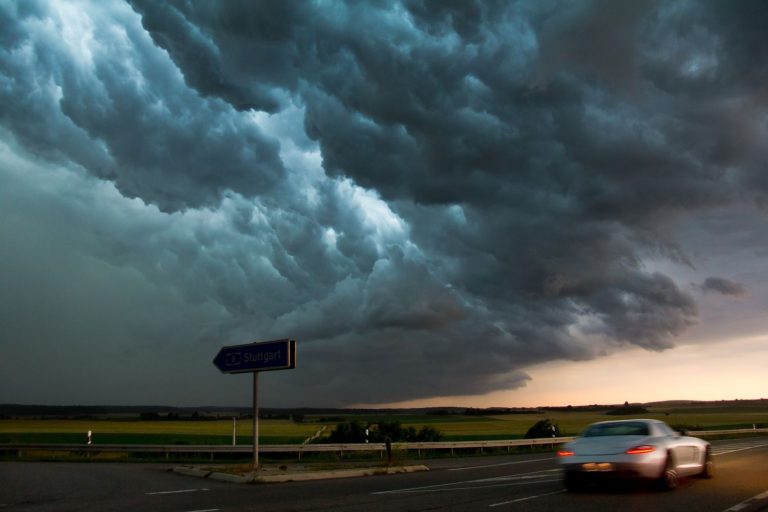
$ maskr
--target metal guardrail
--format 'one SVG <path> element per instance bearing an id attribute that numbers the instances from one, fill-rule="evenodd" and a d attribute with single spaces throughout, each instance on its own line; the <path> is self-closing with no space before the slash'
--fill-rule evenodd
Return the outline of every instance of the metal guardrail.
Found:
<path id="1" fill-rule="evenodd" d="M 252 454 L 252 445 L 154 445 L 114 444 L 58 444 L 28 443 L 26 444 L 0 444 L 0 452 L 17 452 L 19 457 L 31 452 L 62 452 L 91 454 L 96 453 L 131 453 L 164 454 L 167 459 L 172 454 L 207 454 L 212 460 L 216 454 Z M 508 449 L 524 446 L 558 445 L 566 442 L 573 441 L 576 437 L 557 437 L 553 438 L 477 441 L 392 443 L 394 451 L 416 451 L 420 455 L 422 451 L 448 450 L 453 454 L 458 450 Z M 290 444 L 260 445 L 259 449 L 260 453 L 295 454 L 300 459 L 303 454 L 336 452 L 342 456 L 346 452 L 377 452 L 383 458 L 387 450 L 385 443 L 351 443 L 347 444 Z M 759 429 L 747 429 L 704 431 L 689 431 L 688 435 L 702 437 L 722 435 L 768 433 L 768 427 Z"/>
<path id="2" fill-rule="evenodd" d="M 207 454 L 213 460 L 216 454 L 252 454 L 252 445 L 182 445 L 68 444 L 25 443 L 27 444 L 0 444 L 0 452 L 17 452 L 19 459 L 26 454 L 37 452 L 64 452 L 89 454 L 100 453 L 128 453 L 163 454 L 167 459 L 172 454 Z M 555 438 L 482 441 L 392 443 L 392 450 L 397 451 L 416 451 L 420 456 L 422 451 L 433 450 L 450 450 L 452 456 L 456 450 L 469 449 L 493 449 L 543 445 L 556 445 L 573 440 L 573 436 Z M 300 460 L 303 454 L 318 453 L 338 453 L 340 457 L 349 452 L 377 452 L 382 459 L 387 452 L 385 443 L 351 443 L 347 444 L 280 444 L 270 445 L 260 444 L 259 453 L 295 454 Z"/>
<path id="3" fill-rule="evenodd" d="M 687 434 L 693 436 L 700 437 L 704 437 L 720 435 L 739 434 L 762 433 L 768 433 L 768 428 L 754 428 L 752 429 L 719 430 L 703 431 L 688 431 Z"/>

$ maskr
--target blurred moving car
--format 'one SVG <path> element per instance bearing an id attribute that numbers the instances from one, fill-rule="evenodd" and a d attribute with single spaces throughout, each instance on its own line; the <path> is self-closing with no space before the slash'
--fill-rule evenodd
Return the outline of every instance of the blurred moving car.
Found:
<path id="1" fill-rule="evenodd" d="M 627 420 L 598 422 L 589 426 L 575 441 L 565 444 L 558 454 L 559 463 L 563 470 L 564 485 L 570 491 L 577 491 L 589 483 L 615 479 L 641 479 L 655 481 L 663 490 L 677 487 L 679 477 L 693 475 L 711 479 L 714 473 L 710 444 L 702 439 L 688 436 L 674 430 L 662 421 L 647 419 Z"/>

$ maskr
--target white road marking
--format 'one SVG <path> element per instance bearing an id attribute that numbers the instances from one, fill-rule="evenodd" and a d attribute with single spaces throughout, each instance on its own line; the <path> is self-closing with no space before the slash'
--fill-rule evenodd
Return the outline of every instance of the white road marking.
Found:
<path id="1" fill-rule="evenodd" d="M 520 498 L 513 500 L 508 501 L 489 505 L 490 508 L 521 502 L 539 498 L 541 497 L 559 494 L 565 491 L 560 490 L 554 492 L 537 495 Z"/>
<path id="2" fill-rule="evenodd" d="M 210 490 L 206 488 L 199 488 L 197 489 L 190 489 L 176 490 L 168 491 L 148 492 L 144 494 L 148 496 L 155 495 L 162 495 L 177 494 L 184 493 L 201 492 L 205 492 Z"/>
<path id="3" fill-rule="evenodd" d="M 558 473 L 562 470 L 558 469 L 547 470 L 521 474 L 457 482 L 419 487 L 376 492 L 371 493 L 375 495 L 392 494 L 400 494 L 426 492 L 446 492 L 450 491 L 480 489 L 518 485 L 522 485 L 533 483 L 555 482 L 560 480 L 540 480 L 553 477 L 553 473 Z"/>
<path id="4" fill-rule="evenodd" d="M 729 508 L 723 512 L 737 512 L 746 508 L 754 503 L 754 502 L 763 500 L 768 499 L 768 491 L 766 491 L 753 497 Z"/>
<path id="5" fill-rule="evenodd" d="M 560 467 L 555 469 L 544 470 L 526 473 L 502 476 L 475 480 L 475 482 L 489 482 L 498 481 L 521 480 L 533 479 L 551 476 L 552 473 L 561 473 Z"/>
<path id="6" fill-rule="evenodd" d="M 372 493 L 373 495 L 396 494 L 436 493 L 443 492 L 464 491 L 517 486 L 529 484 L 533 482 L 511 482 L 507 483 L 503 483 L 477 486 L 455 487 L 439 489 L 440 486 L 431 486 L 420 488 L 407 489 L 388 491 L 384 491 Z M 553 480 L 540 480 L 534 483 L 546 483 L 561 482 L 560 478 Z"/>
<path id="7" fill-rule="evenodd" d="M 719 449 L 714 449 L 713 454 L 715 456 L 743 451 L 751 449 L 759 448 L 768 446 L 768 442 L 767 444 L 762 444 L 744 447 L 731 449 L 729 451 L 728 446 L 722 447 L 726 451 L 719 451 Z"/>
<path id="8" fill-rule="evenodd" d="M 519 461 L 510 462 L 488 465 L 474 466 L 455 468 L 449 468 L 448 471 L 459 471 L 475 469 L 480 469 L 513 465 L 528 463 L 533 462 L 545 461 L 556 460 L 553 458 L 547 458 L 543 459 L 538 459 Z"/>
<path id="9" fill-rule="evenodd" d="M 204 509 L 200 510 L 186 511 L 189 512 L 216 512 L 220 510 L 221 509 L 216 508 L 214 509 Z"/>

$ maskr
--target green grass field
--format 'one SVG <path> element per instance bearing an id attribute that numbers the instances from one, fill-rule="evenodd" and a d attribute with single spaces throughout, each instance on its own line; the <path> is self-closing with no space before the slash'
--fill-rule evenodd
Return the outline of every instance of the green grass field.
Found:
<path id="1" fill-rule="evenodd" d="M 512 439 L 521 438 L 534 423 L 545 418 L 558 425 L 564 436 L 576 435 L 591 423 L 604 420 L 643 417 L 660 419 L 675 427 L 693 430 L 707 430 L 768 427 L 768 405 L 761 407 L 665 407 L 651 408 L 648 413 L 632 416 L 611 416 L 604 413 L 583 411 L 565 412 L 546 411 L 539 413 L 490 416 L 436 415 L 350 415 L 337 417 L 337 421 L 330 421 L 326 418 L 308 416 L 300 423 L 284 420 L 266 419 L 260 420 L 260 442 L 267 444 L 300 443 L 324 427 L 327 435 L 339 421 L 357 421 L 362 424 L 398 421 L 405 427 L 431 426 L 439 430 L 446 441 Z M 232 420 L 192 421 L 160 421 L 114 420 L 7 419 L 0 421 L 0 443 L 83 443 L 87 430 L 92 430 L 95 444 L 230 444 L 232 434 Z M 249 444 L 252 435 L 251 420 L 241 420 L 237 422 L 239 444 Z"/>
<path id="2" fill-rule="evenodd" d="M 230 444 L 232 439 L 233 420 L 192 421 L 72 420 L 48 419 L 44 420 L 22 419 L 0 420 L 0 443 L 23 443 L 28 442 L 51 443 L 83 443 L 89 430 L 93 432 L 93 443 L 108 444 Z M 259 438 L 261 442 L 272 444 L 283 444 L 300 443 L 315 433 L 321 427 L 316 424 L 306 423 L 295 423 L 289 420 L 281 420 L 261 419 L 259 423 Z M 238 443 L 248 444 L 252 436 L 252 420 L 239 420 L 237 424 Z"/>
<path id="3" fill-rule="evenodd" d="M 582 411 L 563 412 L 555 411 L 546 411 L 528 414 L 509 414 L 492 416 L 432 415 L 352 416 L 343 419 L 347 421 L 355 420 L 361 423 L 376 423 L 380 421 L 400 421 L 405 427 L 412 426 L 418 429 L 424 426 L 431 426 L 441 431 L 446 441 L 511 439 L 522 438 L 530 427 L 541 419 L 549 419 L 553 423 L 558 425 L 564 436 L 578 435 L 587 425 L 599 421 L 644 417 L 662 420 L 673 426 L 690 430 L 709 430 L 751 428 L 754 424 L 759 427 L 768 427 L 768 404 L 756 407 L 734 407 L 728 406 L 692 407 L 686 406 L 649 408 L 649 412 L 631 416 L 618 416 L 608 415 L 604 412 Z M 310 416 L 306 421 L 313 421 Z"/>

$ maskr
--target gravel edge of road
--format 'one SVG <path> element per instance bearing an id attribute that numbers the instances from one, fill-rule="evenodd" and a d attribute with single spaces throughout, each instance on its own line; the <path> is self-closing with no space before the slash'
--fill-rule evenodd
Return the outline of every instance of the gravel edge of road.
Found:
<path id="1" fill-rule="evenodd" d="M 224 482 L 244 484 L 259 483 L 281 483 L 317 480 L 360 477 L 429 471 L 429 467 L 422 465 L 412 465 L 408 466 L 375 467 L 348 469 L 290 472 L 268 475 L 261 475 L 256 472 L 237 474 L 219 472 L 192 466 L 178 466 L 173 468 L 173 472 L 186 476 L 215 480 Z"/>

